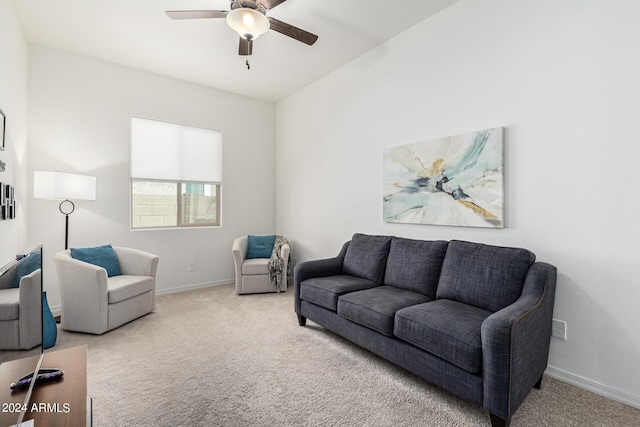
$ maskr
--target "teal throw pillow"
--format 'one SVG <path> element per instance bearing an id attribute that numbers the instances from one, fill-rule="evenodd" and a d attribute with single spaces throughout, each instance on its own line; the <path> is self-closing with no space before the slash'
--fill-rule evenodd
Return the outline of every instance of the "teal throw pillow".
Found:
<path id="1" fill-rule="evenodd" d="M 118 259 L 111 245 L 111 244 L 101 246 L 88 248 L 70 248 L 72 258 L 102 267 L 107 271 L 108 277 L 117 276 L 121 275 Z"/>
<path id="2" fill-rule="evenodd" d="M 270 258 L 272 253 L 275 242 L 276 235 L 257 236 L 249 235 L 248 238 L 248 242 L 247 259 L 262 258 Z"/>
<path id="3" fill-rule="evenodd" d="M 13 288 L 18 288 L 22 277 L 30 274 L 41 267 L 41 259 L 40 252 L 36 253 L 35 252 L 22 259 L 16 268 L 16 272 L 12 280 L 10 287 Z"/>

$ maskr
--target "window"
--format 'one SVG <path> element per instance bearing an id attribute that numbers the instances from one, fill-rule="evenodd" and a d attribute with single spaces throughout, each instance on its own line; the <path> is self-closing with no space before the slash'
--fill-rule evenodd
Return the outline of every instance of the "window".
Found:
<path id="1" fill-rule="evenodd" d="M 220 226 L 220 197 L 222 181 L 222 137 L 219 131 L 133 117 L 131 121 L 131 227 L 137 229 L 208 226 Z"/>

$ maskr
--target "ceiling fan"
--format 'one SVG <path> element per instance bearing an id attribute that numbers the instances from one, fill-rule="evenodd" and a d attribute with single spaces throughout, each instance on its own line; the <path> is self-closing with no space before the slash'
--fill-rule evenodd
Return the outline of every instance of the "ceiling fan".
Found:
<path id="1" fill-rule="evenodd" d="M 166 11 L 167 15 L 173 20 L 192 19 L 221 18 L 226 18 L 228 25 L 240 35 L 239 54 L 247 56 L 252 54 L 254 40 L 270 29 L 309 45 L 313 45 L 317 41 L 318 36 L 274 18 L 265 16 L 267 12 L 287 0 L 231 0 L 231 11 L 217 10 L 192 10 Z"/>

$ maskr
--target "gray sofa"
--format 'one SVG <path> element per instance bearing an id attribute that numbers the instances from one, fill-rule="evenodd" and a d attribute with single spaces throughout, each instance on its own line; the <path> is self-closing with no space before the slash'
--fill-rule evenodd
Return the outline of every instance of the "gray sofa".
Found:
<path id="1" fill-rule="evenodd" d="M 549 264 L 535 261 L 535 254 L 525 249 L 501 247 L 461 241 L 424 241 L 393 237 L 355 234 L 335 258 L 300 262 L 294 269 L 295 309 L 301 327 L 308 319 L 434 384 L 488 410 L 492 426 L 508 426 L 512 416 L 533 387 L 540 388 L 543 373 L 547 367 L 556 281 L 556 268 Z"/>

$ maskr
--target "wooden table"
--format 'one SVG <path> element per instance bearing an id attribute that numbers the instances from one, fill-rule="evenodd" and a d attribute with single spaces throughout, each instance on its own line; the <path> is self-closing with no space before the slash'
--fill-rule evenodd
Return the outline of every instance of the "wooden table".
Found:
<path id="1" fill-rule="evenodd" d="M 86 363 L 87 346 L 83 345 L 63 350 L 45 353 L 41 368 L 56 368 L 64 371 L 64 375 L 60 380 L 35 385 L 23 422 L 33 418 L 35 427 L 47 427 L 60 426 L 71 427 L 91 425 L 91 398 L 87 396 Z M 17 422 L 19 412 L 14 412 L 15 404 L 22 404 L 27 394 L 27 388 L 15 392 L 10 389 L 10 384 L 35 370 L 39 355 L 0 364 L 0 417 L 0 427 L 10 426 Z"/>

